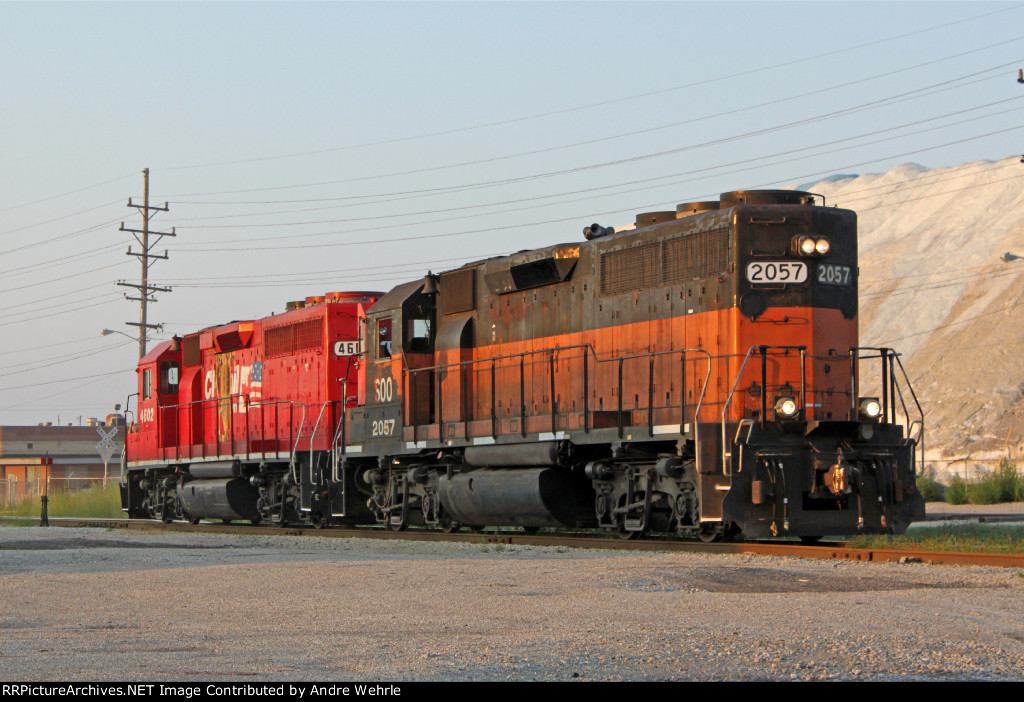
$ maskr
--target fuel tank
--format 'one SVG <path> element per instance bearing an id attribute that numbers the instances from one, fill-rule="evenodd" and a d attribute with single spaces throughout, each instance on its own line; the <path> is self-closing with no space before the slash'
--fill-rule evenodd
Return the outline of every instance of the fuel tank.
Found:
<path id="1" fill-rule="evenodd" d="M 195 480 L 186 484 L 177 491 L 184 511 L 192 519 L 257 520 L 261 517 L 257 508 L 258 491 L 247 479 L 241 478 L 223 479 Z"/>
<path id="2" fill-rule="evenodd" d="M 595 495 L 590 482 L 586 477 L 564 468 L 552 467 L 484 468 L 457 474 L 450 478 L 442 476 L 439 482 L 438 493 L 445 510 L 455 519 L 464 524 L 478 526 L 565 527 L 587 527 L 596 526 L 594 506 Z"/>

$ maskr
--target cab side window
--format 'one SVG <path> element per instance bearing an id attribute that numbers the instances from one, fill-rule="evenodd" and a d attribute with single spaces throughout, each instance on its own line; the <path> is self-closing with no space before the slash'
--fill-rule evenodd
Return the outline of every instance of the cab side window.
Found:
<path id="1" fill-rule="evenodd" d="M 178 390 L 180 369 L 178 364 L 174 362 L 166 362 L 161 364 L 160 377 L 160 392 L 163 394 L 176 394 Z"/>
<path id="2" fill-rule="evenodd" d="M 143 370 L 142 391 L 142 395 L 143 399 L 149 399 L 152 395 L 152 370 L 148 368 Z"/>
<path id="3" fill-rule="evenodd" d="M 433 349 L 433 344 L 431 324 L 431 318 L 412 318 L 407 320 L 407 329 L 405 337 L 407 346 L 407 351 L 414 353 L 430 353 Z"/>
<path id="4" fill-rule="evenodd" d="M 391 357 L 392 335 L 392 319 L 389 317 L 377 320 L 377 359 L 387 359 Z"/>

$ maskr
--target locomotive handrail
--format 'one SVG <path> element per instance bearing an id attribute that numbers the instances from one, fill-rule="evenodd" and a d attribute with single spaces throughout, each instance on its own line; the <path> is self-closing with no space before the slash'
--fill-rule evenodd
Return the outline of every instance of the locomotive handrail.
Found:
<path id="1" fill-rule="evenodd" d="M 313 461 L 313 446 L 317 431 L 325 410 L 334 401 L 328 400 L 323 403 L 322 405 L 315 424 L 312 430 L 309 442 L 310 470 L 310 481 L 312 482 L 313 477 L 312 473 Z M 296 482 L 298 485 L 298 476 L 293 473 L 293 477 L 296 478 Z M 293 470 L 295 468 L 293 464 Z"/>
<path id="2" fill-rule="evenodd" d="M 303 411 L 299 427 L 289 459 L 290 469 L 297 483 L 299 481 L 295 472 L 297 467 L 296 465 L 295 456 L 298 450 L 299 443 L 304 426 L 306 417 L 306 405 L 301 403 L 302 409 Z M 292 401 L 284 401 L 293 404 L 300 404 Z"/>
<path id="3" fill-rule="evenodd" d="M 904 414 L 909 422 L 907 430 L 908 438 L 912 437 L 914 423 L 919 423 L 921 427 L 921 431 L 920 438 L 914 443 L 919 443 L 921 448 L 920 455 L 920 472 L 917 473 L 918 476 L 923 476 L 925 472 L 925 460 L 924 455 L 925 447 L 924 442 L 925 428 L 923 408 L 922 408 L 903 365 L 900 359 L 900 354 L 893 352 L 892 356 L 899 367 L 904 379 L 908 391 L 912 398 L 920 416 L 920 419 L 910 421 L 910 415 L 903 400 L 902 392 L 900 392 L 900 400 L 904 410 Z M 899 392 L 899 386 L 893 378 L 894 386 Z"/>
<path id="4" fill-rule="evenodd" d="M 261 425 L 266 420 L 266 414 L 262 409 L 273 405 L 276 414 L 277 407 L 282 404 L 301 407 L 303 411 L 298 433 L 295 437 L 295 441 L 290 452 L 291 460 L 297 450 L 305 420 L 307 405 L 293 400 L 260 398 L 258 406 L 251 402 L 251 396 L 247 393 L 236 393 L 228 395 L 201 399 L 169 405 L 158 405 L 159 410 L 169 410 L 183 408 L 189 408 L 189 458 L 193 458 L 192 451 L 192 406 L 209 404 L 215 407 L 222 402 L 230 402 L 233 409 L 233 403 L 240 400 L 244 401 L 246 409 L 245 442 L 245 454 L 250 456 L 252 452 L 251 427 L 251 413 L 249 409 L 257 406 L 261 408 Z M 232 411 L 228 433 L 231 446 L 231 453 L 235 454 L 234 445 L 234 411 Z M 261 426 L 259 435 L 259 439 L 263 442 L 262 453 L 266 458 L 266 433 Z M 200 437 L 202 449 L 202 458 L 206 458 L 206 444 L 205 437 Z M 288 440 L 291 444 L 291 430 L 292 422 L 288 421 L 289 431 Z M 216 441 L 219 450 L 220 439 Z M 205 407 L 200 409 L 205 412 Z"/>
<path id="5" fill-rule="evenodd" d="M 767 408 L 767 386 L 766 377 L 767 353 L 769 349 L 786 350 L 799 350 L 801 365 L 801 384 L 800 397 L 802 410 L 806 411 L 806 379 L 805 372 L 806 346 L 789 346 L 755 345 L 750 347 L 738 372 L 733 385 L 724 403 L 721 416 L 722 466 L 722 475 L 731 475 L 731 462 L 727 460 L 727 450 L 729 446 L 727 435 L 727 414 L 729 406 L 745 370 L 746 365 L 754 351 L 758 350 L 761 355 L 761 415 L 760 420 L 763 427 L 766 420 Z"/>
<path id="6" fill-rule="evenodd" d="M 882 371 L 882 421 L 891 421 L 896 424 L 896 414 L 895 403 L 898 396 L 907 425 L 907 434 L 910 439 L 914 424 L 920 424 L 921 428 L 920 438 L 913 443 L 920 444 L 920 470 L 916 475 L 923 475 L 925 470 L 924 447 L 924 436 L 925 430 L 924 413 L 898 353 L 890 347 L 851 347 L 850 353 L 853 360 L 880 358 Z M 912 420 L 895 375 L 895 368 L 897 364 L 920 418 Z M 856 412 L 856 403 L 859 392 L 853 392 L 852 413 Z M 878 356 L 861 356 L 860 351 L 878 351 Z"/>
<path id="7" fill-rule="evenodd" d="M 125 407 L 123 415 L 124 421 L 124 441 L 121 454 L 121 475 L 119 485 L 127 485 L 127 468 L 128 456 L 127 456 L 130 434 L 131 423 L 128 420 L 128 416 L 131 412 L 130 405 L 132 397 L 138 397 L 139 392 L 128 394 L 125 401 Z"/>
<path id="8" fill-rule="evenodd" d="M 851 406 L 851 418 L 856 417 L 859 392 L 858 367 L 861 360 L 877 358 L 881 359 L 882 378 L 881 421 L 885 423 L 897 423 L 896 406 L 898 397 L 908 426 L 908 437 L 914 424 L 921 424 L 921 438 L 916 442 L 921 444 L 920 475 L 924 470 L 924 413 L 897 352 L 888 347 L 851 347 L 849 353 L 851 382 L 850 386 Z M 727 412 L 751 355 L 758 350 L 761 355 L 761 425 L 765 424 L 767 412 L 767 378 L 766 363 L 768 350 L 800 350 L 801 389 L 800 393 L 801 405 L 806 417 L 807 399 L 806 376 L 806 358 L 833 358 L 807 354 L 804 346 L 782 346 L 754 345 L 749 349 L 723 406 L 721 422 L 722 444 L 722 474 L 729 474 L 731 463 L 728 459 Z M 898 365 L 921 419 L 912 420 L 895 375 L 895 365 Z M 878 356 L 863 356 L 860 351 L 878 351 Z"/>
<path id="9" fill-rule="evenodd" d="M 465 367 L 490 363 L 492 379 L 491 386 L 492 397 L 491 410 L 492 436 L 497 437 L 497 419 L 494 399 L 495 387 L 494 377 L 496 361 L 520 358 L 520 431 L 526 436 L 525 415 L 525 399 L 523 395 L 525 388 L 523 364 L 526 356 L 548 354 L 552 388 L 551 402 L 552 432 L 556 427 L 555 423 L 556 411 L 554 388 L 554 358 L 556 354 L 566 351 L 581 349 L 593 356 L 596 363 L 618 362 L 619 368 L 617 426 L 621 438 L 623 429 L 622 386 L 622 365 L 624 361 L 642 358 L 651 358 L 648 395 L 648 428 L 653 437 L 653 357 L 674 354 L 681 354 L 683 386 L 680 391 L 680 434 L 684 433 L 685 417 L 685 367 L 686 353 L 695 352 L 705 355 L 709 364 L 694 413 L 695 427 L 704 400 L 711 371 L 711 354 L 707 350 L 698 348 L 687 348 L 600 358 L 592 343 L 566 345 L 465 361 L 414 368 L 404 367 L 403 371 L 413 378 L 418 372 L 446 370 L 450 368 Z M 584 353 L 584 434 L 590 434 L 589 417 L 590 413 L 588 383 L 589 375 L 587 360 L 589 356 Z M 439 405 L 437 422 L 441 424 L 443 393 L 439 391 L 437 395 Z M 409 424 L 415 437 L 417 424 L 414 418 Z M 408 385 L 410 392 L 405 395 L 411 404 L 411 380 Z"/>
<path id="10" fill-rule="evenodd" d="M 341 462 L 336 459 L 334 454 L 338 449 L 343 457 L 345 453 L 346 419 L 348 401 L 347 390 L 348 381 L 345 377 L 342 381 L 342 405 L 340 414 L 330 448 L 332 455 L 332 468 L 331 473 L 333 481 L 338 482 L 339 478 L 338 470 Z"/>
<path id="11" fill-rule="evenodd" d="M 172 410 L 185 407 L 189 408 L 189 432 L 190 436 L 189 451 L 189 458 L 193 458 L 192 453 L 192 414 L 191 406 L 196 404 L 205 405 L 205 403 L 211 403 L 215 406 L 219 403 L 227 401 L 231 407 L 236 399 L 240 399 L 244 398 L 247 409 L 249 405 L 249 397 L 240 393 L 237 393 L 213 398 L 204 398 L 187 402 L 168 405 L 164 405 L 158 404 L 158 410 Z M 234 427 L 233 416 L 234 412 L 228 413 L 232 418 L 230 421 L 231 425 L 228 430 L 233 454 L 233 431 Z M 203 440 L 203 458 L 206 458 L 205 453 L 206 442 Z M 220 441 L 218 437 L 218 452 Z M 247 453 L 249 448 L 247 440 L 247 442 Z M 201 411 L 205 411 L 204 407 Z"/>

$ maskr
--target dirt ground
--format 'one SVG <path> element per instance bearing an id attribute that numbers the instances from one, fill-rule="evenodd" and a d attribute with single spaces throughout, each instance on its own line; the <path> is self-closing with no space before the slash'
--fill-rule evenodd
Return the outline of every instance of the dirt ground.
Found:
<path id="1" fill-rule="evenodd" d="M 1015 569 L 818 561 L 745 556 L 720 556 L 345 539 L 187 534 L 140 534 L 94 529 L 0 528 L 0 678 L 5 681 L 486 681 L 817 680 L 1024 680 L 1024 574 Z"/>

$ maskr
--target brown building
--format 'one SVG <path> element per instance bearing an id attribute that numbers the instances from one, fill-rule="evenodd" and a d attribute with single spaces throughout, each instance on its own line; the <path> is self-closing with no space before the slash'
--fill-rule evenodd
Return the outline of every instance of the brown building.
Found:
<path id="1" fill-rule="evenodd" d="M 101 450 L 105 437 L 115 428 L 115 434 L 106 439 L 108 460 L 106 467 L 106 478 L 116 480 L 120 477 L 120 460 L 124 443 L 124 429 L 119 415 L 109 415 L 106 420 L 89 419 L 86 426 L 50 425 L 0 427 L 0 505 L 15 503 L 27 495 L 41 494 L 45 482 L 48 492 L 81 489 L 105 479 L 105 467 Z"/>

